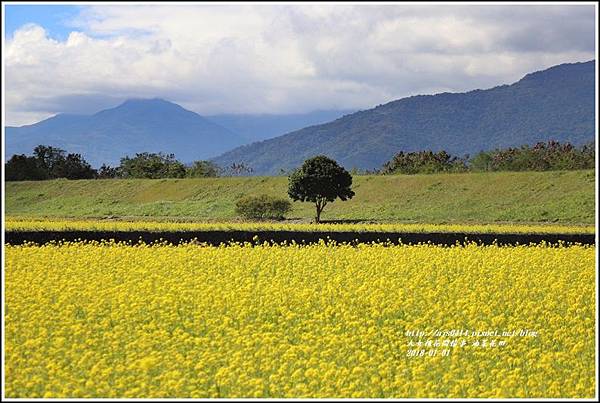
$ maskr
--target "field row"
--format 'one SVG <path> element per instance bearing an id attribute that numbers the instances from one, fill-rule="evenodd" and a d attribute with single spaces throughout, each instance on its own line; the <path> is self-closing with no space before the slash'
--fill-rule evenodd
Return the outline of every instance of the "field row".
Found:
<path id="1" fill-rule="evenodd" d="M 311 232 L 378 232 L 401 233 L 470 233 L 495 234 L 594 234 L 595 226 L 557 225 L 531 225 L 497 224 L 464 225 L 450 224 L 341 224 L 312 224 L 268 222 L 172 222 L 93 220 L 37 219 L 7 217 L 4 228 L 8 231 L 159 231 L 163 232 L 176 231 L 288 231 Z"/>
<path id="2" fill-rule="evenodd" d="M 193 245 L 157 246 L 89 242 L 40 246 L 6 246 L 5 345 L 6 396 L 13 397 L 507 397 L 590 397 L 594 396 L 595 247 L 573 246 L 568 248 L 536 246 L 505 247 L 468 245 L 459 247 L 358 245 L 264 246 L 197 247 Z M 454 329 L 469 331 L 459 337 L 446 331 Z"/>

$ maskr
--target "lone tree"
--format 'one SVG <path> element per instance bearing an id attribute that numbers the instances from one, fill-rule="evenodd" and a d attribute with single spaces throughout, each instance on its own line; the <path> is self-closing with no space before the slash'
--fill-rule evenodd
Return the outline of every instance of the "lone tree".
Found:
<path id="1" fill-rule="evenodd" d="M 352 176 L 334 160 L 322 155 L 318 155 L 305 161 L 302 166 L 290 175 L 289 180 L 288 194 L 292 200 L 306 202 L 304 201 L 314 202 L 316 209 L 316 215 L 315 219 L 316 223 L 320 222 L 321 213 L 328 202 L 333 202 L 337 197 L 344 201 L 351 198 L 356 194 L 351 190 L 352 180 Z"/>

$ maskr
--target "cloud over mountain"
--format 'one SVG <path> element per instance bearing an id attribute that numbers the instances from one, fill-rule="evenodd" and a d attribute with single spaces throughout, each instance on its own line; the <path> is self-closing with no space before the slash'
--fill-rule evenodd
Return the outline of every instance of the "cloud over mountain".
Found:
<path id="1" fill-rule="evenodd" d="M 59 112 L 88 113 L 132 97 L 164 97 L 200 114 L 237 113 L 301 113 L 319 109 L 360 109 L 409 95 L 483 88 L 516 80 L 525 73 L 568 61 L 593 59 L 595 50 L 593 5 L 484 5 L 474 6 L 301 4 L 165 5 L 110 5 L 84 6 L 78 17 L 70 22 L 74 31 L 63 41 L 51 38 L 41 25 L 24 25 L 7 39 L 5 50 L 6 94 L 6 120 L 11 125 L 31 123 Z"/>

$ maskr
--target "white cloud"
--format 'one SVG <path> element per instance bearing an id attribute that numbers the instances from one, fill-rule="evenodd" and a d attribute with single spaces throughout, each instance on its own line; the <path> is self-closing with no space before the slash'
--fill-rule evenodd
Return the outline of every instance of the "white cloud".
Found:
<path id="1" fill-rule="evenodd" d="M 440 6 L 307 4 L 287 5 L 123 5 L 86 7 L 72 24 L 76 30 L 63 42 L 49 38 L 42 26 L 28 25 L 18 30 L 5 46 L 6 114 L 8 124 L 20 125 L 57 112 L 77 112 L 109 102 L 132 97 L 163 97 L 203 114 L 224 113 L 269 113 L 300 112 L 329 108 L 366 108 L 405 96 L 442 91 L 462 91 L 512 82 L 529 72 L 561 63 L 588 60 L 595 57 L 594 6 Z"/>

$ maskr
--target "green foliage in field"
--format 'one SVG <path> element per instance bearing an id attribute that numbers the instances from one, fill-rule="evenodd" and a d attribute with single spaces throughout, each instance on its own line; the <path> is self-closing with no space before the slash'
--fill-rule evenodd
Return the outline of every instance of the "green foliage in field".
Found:
<path id="1" fill-rule="evenodd" d="M 431 151 L 399 152 L 390 161 L 386 162 L 378 173 L 385 174 L 404 174 L 454 172 L 509 171 L 539 171 L 562 170 L 578 170 L 593 169 L 595 165 L 595 148 L 593 142 L 580 147 L 576 147 L 569 143 L 562 143 L 555 141 L 546 142 L 539 142 L 532 146 L 524 145 L 518 148 L 513 147 L 480 152 L 471 158 L 453 156 L 444 151 L 435 153 Z"/>
<path id="2" fill-rule="evenodd" d="M 80 154 L 68 153 L 64 150 L 50 146 L 39 145 L 33 151 L 33 156 L 19 155 L 13 155 L 5 165 L 5 181 L 38 180 L 62 178 L 71 179 L 91 179 L 97 177 L 97 172 L 84 160 Z"/>
<path id="3" fill-rule="evenodd" d="M 215 164 L 209 161 L 199 160 L 193 163 L 192 166 L 187 169 L 186 176 L 191 178 L 210 177 L 214 177 L 219 176 L 219 167 Z"/>
<path id="4" fill-rule="evenodd" d="M 287 199 L 269 195 L 260 195 L 258 196 L 246 196 L 240 199 L 236 203 L 236 213 L 242 217 L 249 219 L 283 219 L 284 217 L 292 208 L 291 202 Z"/>
<path id="5" fill-rule="evenodd" d="M 354 176 L 352 189 L 357 194 L 352 200 L 332 203 L 323 215 L 323 220 L 362 220 L 384 222 L 418 222 L 437 223 L 548 222 L 594 224 L 594 171 L 519 172 L 501 172 L 417 175 Z M 227 177 L 229 178 L 90 180 L 69 181 L 65 180 L 19 182 L 6 182 L 6 216 L 89 217 L 147 217 L 175 220 L 222 220 L 236 218 L 235 202 L 244 196 L 262 194 L 285 197 L 288 184 L 287 177 Z M 288 218 L 310 220 L 314 214 L 314 206 L 296 201 Z"/>
<path id="6" fill-rule="evenodd" d="M 182 178 L 186 176 L 186 168 L 182 163 L 176 160 L 174 154 L 152 153 L 143 152 L 145 153 L 139 153 L 134 157 L 122 157 L 120 166 L 122 177 L 127 178 L 147 178 L 151 179 L 164 178 Z"/>
<path id="7" fill-rule="evenodd" d="M 446 152 L 442 151 L 435 153 L 431 151 L 419 151 L 417 152 L 410 152 L 406 153 L 402 152 L 397 153 L 391 160 L 385 163 L 379 173 L 384 174 L 406 174 L 429 173 L 452 172 L 464 172 L 468 170 L 467 161 L 456 156 L 452 156 Z"/>

